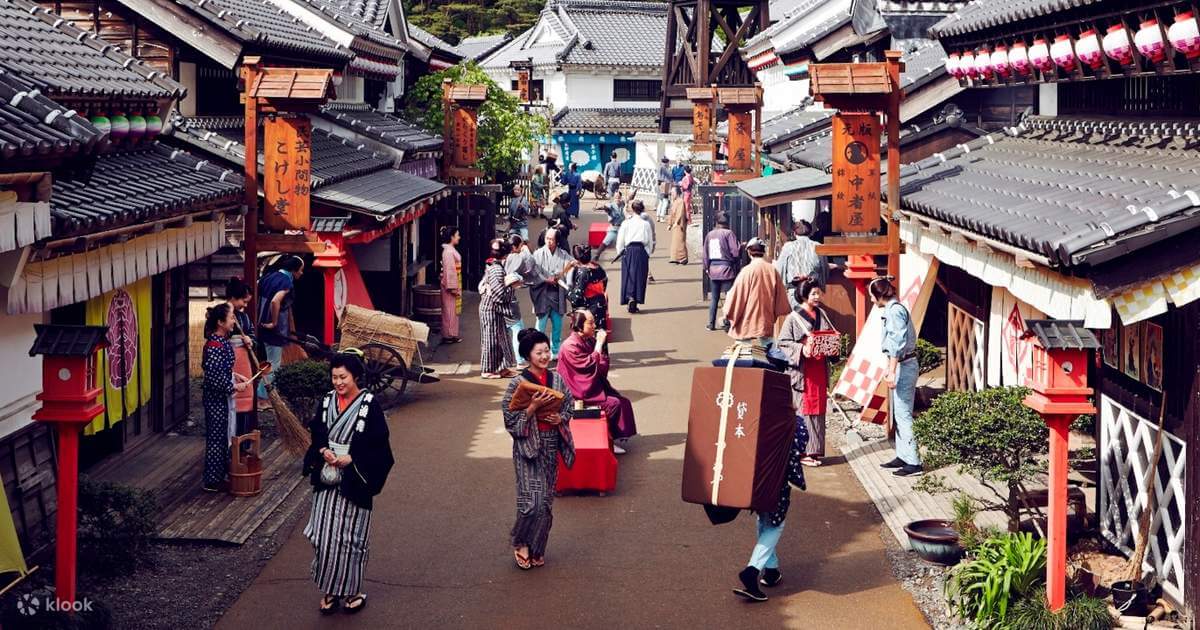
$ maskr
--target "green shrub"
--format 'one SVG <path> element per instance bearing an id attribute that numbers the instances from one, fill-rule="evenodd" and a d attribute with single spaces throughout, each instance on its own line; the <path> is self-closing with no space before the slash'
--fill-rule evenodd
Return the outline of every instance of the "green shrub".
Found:
<path id="1" fill-rule="evenodd" d="M 320 400 L 332 388 L 329 372 L 329 368 L 326 362 L 307 359 L 288 364 L 275 371 L 275 387 L 291 409 L 302 421 L 306 421 L 312 417 Z"/>
<path id="2" fill-rule="evenodd" d="M 969 495 L 961 493 L 952 501 L 953 516 L 950 524 L 959 536 L 959 545 L 968 552 L 972 552 L 980 546 L 984 541 L 1003 534 L 992 527 L 979 528 L 974 522 L 979 510 L 977 501 Z"/>
<path id="3" fill-rule="evenodd" d="M 847 333 L 842 333 L 839 338 L 839 358 L 843 360 L 848 358 L 853 348 L 853 344 L 850 335 Z"/>
<path id="4" fill-rule="evenodd" d="M 1027 533 L 1010 533 L 987 539 L 978 546 L 967 560 L 953 568 L 945 586 L 945 595 L 952 612 L 961 619 L 970 622 L 976 627 L 988 630 L 1010 628 L 1008 615 L 1017 602 L 1035 592 L 1036 587 L 1043 583 L 1046 563 L 1046 542 Z"/>
<path id="5" fill-rule="evenodd" d="M 934 369 L 943 363 L 943 356 L 942 351 L 931 343 L 923 339 L 917 339 L 916 352 L 919 369 L 919 373 L 923 374 Z"/>
<path id="6" fill-rule="evenodd" d="M 128 573 L 142 564 L 152 562 L 154 549 L 151 542 L 157 530 L 158 507 L 152 492 L 111 483 L 95 481 L 84 477 L 79 481 L 78 514 L 79 565 L 87 568 L 88 572 L 98 572 L 105 575 L 118 575 Z"/>
<path id="7" fill-rule="evenodd" d="M 1045 588 L 1035 590 L 1016 604 L 1010 614 L 1008 627 L 1021 630 L 1106 630 L 1113 627 L 1114 620 L 1109 612 L 1107 603 L 1101 599 L 1085 595 L 1078 596 L 1067 600 L 1063 608 L 1057 612 L 1050 611 L 1046 603 Z"/>
<path id="8" fill-rule="evenodd" d="M 980 505 L 985 509 L 1002 509 L 1008 517 L 1010 531 L 1018 531 L 1021 513 L 1020 495 L 1023 485 L 1041 473 L 1043 466 L 1035 457 L 1048 449 L 1048 429 L 1040 416 L 1021 402 L 1030 390 L 1023 388 L 993 388 L 975 392 L 946 392 L 935 398 L 931 407 L 914 420 L 914 433 L 926 453 L 925 466 L 932 470 L 951 465 L 958 466 L 959 471 L 975 477 L 995 495 L 995 501 Z"/>
<path id="9" fill-rule="evenodd" d="M 1094 433 L 1095 423 L 1095 419 L 1093 415 L 1089 414 L 1080 415 L 1072 422 L 1070 427 L 1071 431 L 1088 434 L 1090 435 Z"/>

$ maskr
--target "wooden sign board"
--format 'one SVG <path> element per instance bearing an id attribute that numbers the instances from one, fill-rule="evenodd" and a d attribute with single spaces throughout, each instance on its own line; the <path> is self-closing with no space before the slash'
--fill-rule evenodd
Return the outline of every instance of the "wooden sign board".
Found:
<path id="1" fill-rule="evenodd" d="M 530 75 L 529 71 L 519 71 L 517 75 L 519 98 L 521 102 L 530 102 Z"/>
<path id="2" fill-rule="evenodd" d="M 836 63 L 832 64 L 810 64 L 810 90 L 816 96 L 859 94 L 857 95 L 882 94 L 890 94 L 894 88 L 890 80 L 887 63 Z"/>
<path id="3" fill-rule="evenodd" d="M 728 158 L 727 162 L 729 171 L 734 172 L 752 171 L 754 165 L 752 112 L 734 110 L 728 112 Z"/>
<path id="4" fill-rule="evenodd" d="M 850 232 L 878 232 L 881 226 L 880 197 L 881 180 L 880 169 L 880 149 L 881 125 L 878 115 L 870 113 L 840 113 L 834 116 L 832 131 L 833 135 L 832 230 L 839 233 Z"/>
<path id="5" fill-rule="evenodd" d="M 713 113 L 712 103 L 703 101 L 694 103 L 693 108 L 693 143 L 696 145 L 707 145 L 711 143 L 711 136 Z"/>
<path id="6" fill-rule="evenodd" d="M 453 144 L 452 149 L 452 165 L 460 167 L 473 167 L 477 160 L 477 112 L 467 107 L 455 107 L 452 113 L 451 119 Z"/>
<path id="7" fill-rule="evenodd" d="M 287 117 L 277 116 L 266 120 L 264 124 L 264 189 L 266 201 L 264 222 L 271 230 L 308 229 L 310 224 L 311 158 L 312 123 L 305 117 Z"/>

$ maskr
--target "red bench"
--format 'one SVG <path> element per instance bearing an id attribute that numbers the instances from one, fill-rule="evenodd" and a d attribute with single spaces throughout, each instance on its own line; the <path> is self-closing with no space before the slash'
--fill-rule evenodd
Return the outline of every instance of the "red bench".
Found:
<path id="1" fill-rule="evenodd" d="M 609 228 L 611 227 L 611 223 L 594 223 L 589 226 L 588 233 L 588 245 L 592 248 L 597 248 L 601 246 Z"/>
<path id="2" fill-rule="evenodd" d="M 612 450 L 606 417 L 601 411 L 598 417 L 575 417 L 569 422 L 575 446 L 576 456 L 573 468 L 567 469 L 560 458 L 558 464 L 558 473 L 555 491 L 560 494 L 573 491 L 594 491 L 603 496 L 615 489 L 618 464 Z M 597 410 L 585 410 L 577 412 L 582 415 L 594 415 Z"/>

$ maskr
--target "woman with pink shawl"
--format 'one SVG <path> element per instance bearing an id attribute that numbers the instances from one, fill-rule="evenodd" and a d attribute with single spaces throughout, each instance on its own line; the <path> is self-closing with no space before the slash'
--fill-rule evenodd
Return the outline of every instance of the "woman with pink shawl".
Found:
<path id="1" fill-rule="evenodd" d="M 590 311 L 581 308 L 570 315 L 571 335 L 561 346 L 558 358 L 557 370 L 573 397 L 587 404 L 596 405 L 603 409 L 608 421 L 610 434 L 615 441 L 614 452 L 622 455 L 625 451 L 622 445 L 626 439 L 636 434 L 636 425 L 631 401 L 618 393 L 608 381 L 609 357 L 604 348 L 607 340 L 607 332 L 596 328 L 594 317 Z"/>

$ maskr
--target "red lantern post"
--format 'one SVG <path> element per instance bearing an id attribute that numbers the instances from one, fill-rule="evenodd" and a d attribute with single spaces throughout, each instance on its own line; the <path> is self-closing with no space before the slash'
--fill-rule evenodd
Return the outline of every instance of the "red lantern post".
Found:
<path id="1" fill-rule="evenodd" d="M 1031 386 L 1034 391 L 1024 399 L 1024 404 L 1042 415 L 1050 430 L 1049 454 L 1047 596 L 1049 608 L 1054 611 L 1060 610 L 1065 603 L 1066 581 L 1068 440 L 1071 421 L 1078 415 L 1094 413 L 1095 409 L 1089 398 L 1093 391 L 1088 386 L 1089 351 L 1101 347 L 1095 336 L 1078 321 L 1027 320 L 1025 338 L 1033 337 Z"/>
<path id="2" fill-rule="evenodd" d="M 97 382 L 97 352 L 106 346 L 107 326 L 35 325 L 36 338 L 29 356 L 43 356 L 43 392 L 36 397 L 44 404 L 33 416 L 35 420 L 52 424 L 56 431 L 58 442 L 57 512 L 56 517 L 56 597 L 62 610 L 71 611 L 76 597 L 78 468 L 80 431 L 92 420 L 105 411 L 99 400 L 102 391 Z"/>

